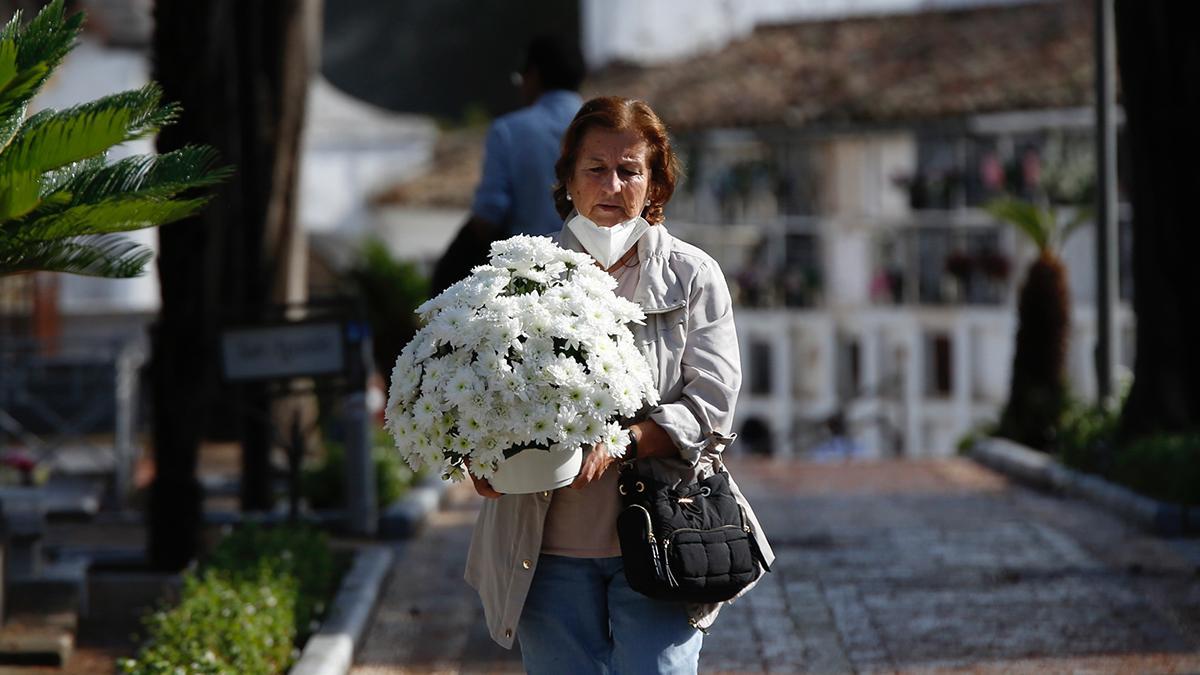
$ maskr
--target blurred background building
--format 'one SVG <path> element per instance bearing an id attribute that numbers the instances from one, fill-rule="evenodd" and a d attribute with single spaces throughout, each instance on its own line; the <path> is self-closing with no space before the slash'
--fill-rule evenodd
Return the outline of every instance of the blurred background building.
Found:
<path id="1" fill-rule="evenodd" d="M 737 292 L 746 381 L 738 411 L 743 437 L 750 444 L 786 454 L 816 447 L 840 425 L 866 455 L 948 455 L 964 432 L 996 417 L 1008 394 L 1017 289 L 1036 250 L 1020 233 L 980 209 L 1003 193 L 1031 197 L 1050 180 L 1084 204 L 1090 202 L 1094 113 L 1090 3 L 1070 1 L 948 8 L 900 14 L 825 18 L 760 27 L 703 57 L 646 68 L 611 68 L 593 80 L 594 91 L 616 91 L 650 101 L 674 129 L 689 175 L 667 216 L 674 229 L 718 258 Z M 1090 226 L 1069 240 L 1064 252 L 1075 306 L 1069 372 L 1073 392 L 1094 398 L 1094 242 Z M 1129 219 L 1123 212 L 1122 299 L 1129 301 Z M 1132 365 L 1130 313 L 1120 311 L 1122 364 Z"/>
<path id="2" fill-rule="evenodd" d="M 746 378 L 737 416 L 744 448 L 787 455 L 807 452 L 840 435 L 862 456 L 950 454 L 963 433 L 996 418 L 1008 394 L 1018 286 L 1037 249 L 1012 227 L 993 218 L 980 207 L 1003 194 L 1030 196 L 1051 181 L 1083 203 L 1090 199 L 1094 129 L 1091 3 L 1071 1 L 1025 3 L 694 3 L 630 3 L 611 13 L 584 2 L 584 51 L 598 68 L 585 86 L 585 95 L 616 94 L 646 99 L 670 125 L 687 173 L 668 208 L 668 226 L 717 257 L 734 288 Z M 442 136 L 431 172 L 380 195 L 377 228 L 397 246 L 418 219 L 439 216 L 447 227 L 463 219 L 478 172 L 480 135 L 465 131 Z M 1080 229 L 1065 246 L 1074 310 L 1069 372 L 1073 392 L 1086 399 L 1095 395 L 1094 239 L 1091 226 Z M 1121 195 L 1120 361 L 1133 364 L 1128 212 Z"/>
<path id="3" fill-rule="evenodd" d="M 840 432 L 867 456 L 949 454 L 962 433 L 997 414 L 1007 395 L 1017 288 L 1034 247 L 979 208 L 1002 193 L 1027 194 L 1048 177 L 1086 187 L 1092 144 L 1092 4 L 1081 0 L 1018 2 L 884 0 L 640 1 L 534 2 L 515 11 L 508 3 L 434 3 L 356 0 L 326 3 L 321 75 L 309 85 L 299 217 L 311 241 L 310 295 L 317 298 L 369 237 L 378 237 L 398 257 L 429 267 L 468 216 L 487 120 L 519 105 L 508 74 L 519 69 L 524 43 L 535 33 L 558 31 L 580 40 L 593 72 L 583 92 L 647 99 L 671 127 L 687 173 L 667 211 L 671 229 L 716 256 L 735 293 L 746 377 L 738 424 L 746 449 L 799 454 Z M 99 353 L 112 365 L 120 354 L 136 369 L 146 326 L 159 307 L 154 274 L 121 281 L 34 274 L 0 280 L 0 338 L 7 353 Z M 149 73 L 150 0 L 86 0 L 88 33 L 34 106 L 61 107 L 145 83 Z M 1070 374 L 1074 391 L 1088 397 L 1095 389 L 1091 356 L 1094 339 L 1092 232 L 1084 227 L 1065 247 L 1075 308 Z M 1121 296 L 1129 299 L 1127 208 L 1122 210 Z M 1129 311 L 1121 308 L 1122 363 L 1133 362 Z M 125 150 L 146 153 L 152 146 L 144 141 Z M 0 2 L 0 10 L 40 3 Z M 0 392 L 17 386 L 9 371 Z"/>

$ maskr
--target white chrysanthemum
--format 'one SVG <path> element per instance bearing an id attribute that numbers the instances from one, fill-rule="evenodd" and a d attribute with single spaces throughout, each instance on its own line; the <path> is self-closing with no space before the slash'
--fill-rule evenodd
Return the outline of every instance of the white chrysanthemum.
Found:
<path id="1" fill-rule="evenodd" d="M 570 391 L 583 389 L 588 378 L 588 374 L 583 364 L 566 355 L 561 354 L 549 361 L 544 370 L 544 375 L 552 384 L 565 390 L 564 394 L 567 398 L 571 398 Z"/>
<path id="2" fill-rule="evenodd" d="M 590 442 L 595 442 L 596 439 L 602 439 L 606 431 L 606 426 L 603 418 L 586 414 L 580 414 L 580 421 L 582 438 L 586 439 Z"/>
<path id="3" fill-rule="evenodd" d="M 474 396 L 482 390 L 482 385 L 474 370 L 470 368 L 463 368 L 454 373 L 448 380 L 445 387 L 445 398 L 451 404 L 461 407 L 473 400 Z"/>
<path id="4" fill-rule="evenodd" d="M 542 411 L 532 415 L 527 426 L 529 430 L 531 440 L 537 443 L 544 443 L 549 441 L 554 438 L 556 430 L 556 415 L 551 411 Z"/>
<path id="5" fill-rule="evenodd" d="M 536 445 L 562 451 L 603 443 L 616 455 L 626 443 L 618 422 L 657 400 L 654 375 L 645 356 L 636 347 L 627 326 L 645 320 L 637 304 L 615 296 L 616 280 L 595 266 L 587 254 L 561 249 L 544 237 L 518 236 L 493 244 L 489 264 L 476 267 L 469 276 L 417 309 L 425 323 L 396 360 L 385 413 L 387 426 L 406 462 L 412 467 L 433 466 L 449 478 L 462 477 L 465 460 L 477 475 L 489 476 L 502 461 L 506 448 Z"/>
<path id="6" fill-rule="evenodd" d="M 627 449 L 629 442 L 628 434 L 624 433 L 619 424 L 610 421 L 605 427 L 603 442 L 611 456 L 615 458 L 623 457 Z"/>
<path id="7" fill-rule="evenodd" d="M 431 428 L 440 414 L 441 409 L 433 394 L 427 395 L 424 394 L 417 399 L 413 409 L 414 420 L 424 428 Z"/>
<path id="8" fill-rule="evenodd" d="M 617 405 L 615 399 L 608 390 L 602 387 L 597 386 L 591 388 L 587 395 L 582 408 L 587 411 L 589 415 L 595 416 L 601 418 L 608 418 Z"/>

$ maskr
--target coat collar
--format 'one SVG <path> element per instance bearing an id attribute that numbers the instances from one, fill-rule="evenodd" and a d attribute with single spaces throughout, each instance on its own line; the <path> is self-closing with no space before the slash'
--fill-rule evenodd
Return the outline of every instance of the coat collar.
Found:
<path id="1" fill-rule="evenodd" d="M 663 224 L 653 225 L 642 234 L 637 243 L 638 258 L 641 269 L 633 300 L 648 314 L 659 313 L 682 307 L 686 304 L 685 291 L 681 286 L 676 273 L 669 265 L 670 254 L 675 240 Z M 558 244 L 564 248 L 579 252 L 586 252 L 576 237 L 564 224 L 557 238 Z M 565 220 L 569 222 L 576 212 L 572 211 Z"/>

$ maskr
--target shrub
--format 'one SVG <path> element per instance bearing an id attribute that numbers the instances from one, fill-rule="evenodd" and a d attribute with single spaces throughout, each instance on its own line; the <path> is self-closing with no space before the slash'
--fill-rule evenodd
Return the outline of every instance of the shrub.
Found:
<path id="1" fill-rule="evenodd" d="M 345 452 L 341 443 L 327 442 L 325 456 L 316 467 L 303 471 L 303 493 L 312 508 L 335 508 L 345 506 Z M 373 443 L 372 456 L 375 472 L 377 501 L 382 507 L 399 499 L 420 476 L 413 472 L 389 443 L 390 439 Z"/>
<path id="2" fill-rule="evenodd" d="M 332 593 L 337 576 L 332 555 L 324 534 L 307 528 L 290 526 L 270 529 L 246 524 L 224 539 L 199 571 L 185 573 L 183 591 L 178 605 L 153 612 L 143 621 L 149 638 L 136 657 L 119 662 L 122 672 L 132 674 L 219 673 L 272 674 L 286 672 L 295 656 L 297 646 L 312 630 L 328 596 Z"/>
<path id="3" fill-rule="evenodd" d="M 304 638 L 310 631 L 310 624 L 324 609 L 324 601 L 332 592 L 336 577 L 333 558 L 326 535 L 322 532 L 304 526 L 263 527 L 252 524 L 246 524 L 221 541 L 206 562 L 205 567 L 239 579 L 255 579 L 264 569 L 276 578 L 290 578 L 296 581 L 299 595 L 296 607 L 296 621 L 297 635 Z"/>
<path id="4" fill-rule="evenodd" d="M 1107 473 L 1111 460 L 1111 451 L 1114 446 L 1119 420 L 1119 408 L 1109 408 L 1072 399 L 1064 409 L 1056 435 L 1056 445 L 1059 457 L 1064 464 L 1087 472 Z"/>
<path id="5" fill-rule="evenodd" d="M 1200 504 L 1200 433 L 1158 434 L 1125 442 L 1118 442 L 1118 432 L 1122 405 L 1107 407 L 1073 401 L 1066 408 L 1058 426 L 1056 445 L 1059 457 L 1064 464 L 1085 472 L 1097 474 L 1155 499 L 1189 505 Z M 1127 389 L 1121 396 L 1122 403 L 1127 393 Z"/>
<path id="6" fill-rule="evenodd" d="M 429 297 L 429 283 L 415 263 L 394 259 L 383 242 L 377 239 L 370 239 L 364 245 L 357 259 L 344 276 L 353 293 L 362 299 L 372 334 L 373 355 L 377 369 L 388 385 L 396 358 L 418 329 L 418 318 L 414 310 Z"/>
<path id="7" fill-rule="evenodd" d="M 186 578 L 181 601 L 175 608 L 154 612 L 145 619 L 145 627 L 151 638 L 136 658 L 120 663 L 123 672 L 140 674 L 209 673 L 282 673 L 290 664 L 295 626 L 295 582 L 290 578 L 277 578 L 263 567 L 260 579 L 232 578 L 215 570 Z"/>
<path id="8" fill-rule="evenodd" d="M 1200 505 L 1200 433 L 1184 434 L 1158 434 L 1140 439 L 1118 449 L 1113 458 L 1111 474 L 1115 479 L 1146 495 L 1157 499 L 1187 505 Z"/>

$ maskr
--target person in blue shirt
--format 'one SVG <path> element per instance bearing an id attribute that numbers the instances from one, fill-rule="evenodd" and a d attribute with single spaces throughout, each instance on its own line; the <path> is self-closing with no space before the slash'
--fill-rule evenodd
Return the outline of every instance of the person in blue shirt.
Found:
<path id="1" fill-rule="evenodd" d="M 539 36 L 528 44 L 524 68 L 513 79 L 518 83 L 525 107 L 495 119 L 486 137 L 481 179 L 475 194 L 470 217 L 435 267 L 431 289 L 434 295 L 467 275 L 473 266 L 485 262 L 490 242 L 518 234 L 553 235 L 562 229 L 562 221 L 555 208 L 552 189 L 556 182 L 555 165 L 560 153 L 562 136 L 583 102 L 577 92 L 586 72 L 579 47 L 553 36 Z"/>

